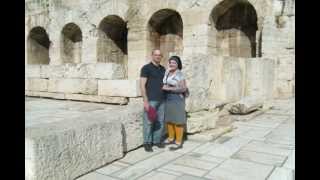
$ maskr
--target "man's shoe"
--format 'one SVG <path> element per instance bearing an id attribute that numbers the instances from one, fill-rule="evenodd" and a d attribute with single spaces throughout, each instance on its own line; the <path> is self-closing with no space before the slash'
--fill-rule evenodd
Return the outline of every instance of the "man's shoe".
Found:
<path id="1" fill-rule="evenodd" d="M 164 143 L 156 143 L 155 146 L 157 146 L 159 148 L 165 148 L 165 147 Z"/>
<path id="2" fill-rule="evenodd" d="M 182 144 L 178 145 L 177 143 L 175 146 L 169 148 L 170 151 L 175 151 L 182 148 L 184 146 Z"/>
<path id="3" fill-rule="evenodd" d="M 151 144 L 144 144 L 144 148 L 146 152 L 153 152 L 153 150 Z"/>

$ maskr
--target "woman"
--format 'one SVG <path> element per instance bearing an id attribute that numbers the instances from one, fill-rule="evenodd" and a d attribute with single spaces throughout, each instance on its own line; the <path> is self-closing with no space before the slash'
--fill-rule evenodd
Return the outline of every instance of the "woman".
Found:
<path id="1" fill-rule="evenodd" d="M 165 116 L 166 125 L 168 132 L 168 138 L 165 143 L 170 144 L 174 144 L 175 139 L 175 146 L 168 148 L 171 150 L 176 150 L 182 148 L 183 144 L 182 142 L 184 130 L 184 126 L 186 122 L 185 105 L 185 98 L 184 94 L 187 90 L 186 86 L 186 82 L 184 77 L 181 71 L 182 65 L 180 58 L 177 56 L 173 56 L 169 58 L 168 69 L 165 74 L 163 81 L 164 85 L 162 89 L 166 92 Z"/>

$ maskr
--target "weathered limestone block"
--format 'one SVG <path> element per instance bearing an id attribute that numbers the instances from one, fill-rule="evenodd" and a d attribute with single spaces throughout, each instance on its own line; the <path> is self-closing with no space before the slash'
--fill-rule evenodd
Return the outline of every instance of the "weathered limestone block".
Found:
<path id="1" fill-rule="evenodd" d="M 26 65 L 25 68 L 25 74 L 27 78 L 40 78 L 40 66 L 42 65 Z"/>
<path id="2" fill-rule="evenodd" d="M 295 89 L 294 82 L 293 80 L 276 80 L 275 83 L 274 97 L 277 98 L 288 98 L 293 96 L 294 94 Z"/>
<path id="3" fill-rule="evenodd" d="M 242 115 L 231 115 L 231 119 L 234 121 L 248 121 L 264 113 L 264 111 L 257 110 L 257 111 L 251 113 L 246 115 L 240 114 Z"/>
<path id="4" fill-rule="evenodd" d="M 89 65 L 87 64 L 82 63 L 78 64 L 65 64 L 64 67 L 65 71 L 64 74 L 64 78 L 88 78 L 88 67 Z"/>
<path id="5" fill-rule="evenodd" d="M 29 91 L 48 91 L 48 81 L 47 79 L 33 78 L 27 78 L 29 79 L 24 79 L 27 81 L 25 89 Z"/>
<path id="6" fill-rule="evenodd" d="M 65 74 L 65 65 L 48 65 L 44 66 L 41 66 L 40 69 L 40 74 L 41 78 L 64 78 Z"/>
<path id="7" fill-rule="evenodd" d="M 294 78 L 294 72 L 295 74 L 293 66 L 288 66 L 286 67 L 279 67 L 278 69 L 277 78 L 280 80 L 293 80 Z"/>
<path id="8" fill-rule="evenodd" d="M 125 72 L 124 65 L 115 63 L 96 63 L 94 66 L 94 71 L 89 74 L 89 78 L 106 79 L 123 79 L 126 77 Z"/>
<path id="9" fill-rule="evenodd" d="M 208 31 L 210 27 L 209 27 L 207 23 L 202 23 L 204 24 L 194 24 L 189 26 L 185 26 L 184 29 L 184 33 L 183 31 L 184 37 L 185 37 L 189 38 L 193 36 L 199 36 L 208 35 Z"/>
<path id="10" fill-rule="evenodd" d="M 216 123 L 217 126 L 227 126 L 231 125 L 234 120 L 233 120 L 229 111 L 230 107 L 231 109 L 232 104 L 228 103 L 228 104 L 223 105 L 223 107 L 219 107 L 218 109 L 219 109 L 218 115 L 218 119 Z"/>
<path id="11" fill-rule="evenodd" d="M 128 103 L 128 99 L 125 97 L 114 97 L 106 96 L 92 95 L 74 94 L 65 94 L 65 99 L 76 100 L 85 101 L 94 102 L 98 102 L 111 104 L 115 104 L 124 105 Z"/>
<path id="12" fill-rule="evenodd" d="M 212 129 L 198 133 L 194 134 L 188 135 L 188 140 L 201 141 L 206 142 L 215 140 L 225 134 L 232 131 L 235 128 L 231 125 L 227 125 L 229 126 L 219 126 L 213 129 Z"/>
<path id="13" fill-rule="evenodd" d="M 203 24 L 207 23 L 207 18 L 208 14 L 204 11 L 194 10 L 189 9 L 191 10 L 184 12 L 182 12 L 183 19 L 185 20 L 184 22 L 184 26 L 188 26 L 198 24 Z M 183 3 L 184 3 L 184 1 L 180 2 Z M 190 2 L 191 1 L 187 2 L 190 3 Z M 196 13 L 196 17 L 195 15 Z"/>
<path id="14" fill-rule="evenodd" d="M 262 107 L 263 103 L 263 100 L 260 98 L 259 98 L 252 96 L 246 96 L 239 101 L 232 104 L 231 108 L 229 110 L 231 113 L 236 114 L 247 114 L 258 109 Z"/>
<path id="15" fill-rule="evenodd" d="M 55 93 L 45 92 L 31 91 L 27 91 L 26 90 L 25 95 L 29 96 L 38 97 L 44 97 L 56 99 L 65 99 L 65 94 L 63 93 Z"/>
<path id="16" fill-rule="evenodd" d="M 49 83 L 48 92 L 54 92 L 69 93 L 73 93 L 78 94 L 76 93 L 86 94 L 90 94 L 92 95 L 97 94 L 98 87 L 98 83 L 97 80 L 93 79 L 61 79 L 51 78 L 53 79 L 49 79 Z"/>
<path id="17" fill-rule="evenodd" d="M 120 121 L 122 125 L 123 146 L 124 152 L 134 149 L 142 145 L 143 143 L 143 138 L 142 134 L 143 128 L 142 124 L 143 120 L 142 114 L 143 116 L 143 105 L 142 100 L 140 104 L 136 103 L 137 104 L 129 104 L 126 108 L 126 109 L 120 112 L 121 116 Z"/>
<path id="18" fill-rule="evenodd" d="M 266 58 L 251 58 L 246 61 L 246 67 L 247 71 L 246 76 L 246 90 L 245 95 L 248 96 L 258 96 L 256 97 L 267 99 L 272 98 L 272 94 L 274 86 L 275 74 L 275 61 L 274 59 Z"/>
<path id="19" fill-rule="evenodd" d="M 124 65 L 115 63 L 82 63 L 78 64 L 74 64 L 52 65 L 41 65 L 40 69 L 40 74 L 41 78 L 82 78 L 103 79 L 121 79 L 125 78 L 125 69 Z"/>
<path id="20" fill-rule="evenodd" d="M 131 97 L 136 97 L 140 96 L 139 80 L 99 80 L 98 83 L 98 95 L 114 96 Z"/>
<path id="21" fill-rule="evenodd" d="M 222 93 L 224 97 L 223 99 L 225 100 L 232 101 L 236 101 L 240 99 L 240 98 L 244 96 L 245 80 L 245 67 L 244 62 L 245 64 L 245 59 L 241 58 L 231 57 L 224 57 L 223 61 L 222 80 Z"/>
<path id="22" fill-rule="evenodd" d="M 143 98 L 141 97 L 132 97 L 134 98 L 129 98 L 129 105 L 133 105 L 131 104 L 138 105 L 139 107 L 139 104 L 142 108 L 143 104 Z"/>
<path id="23" fill-rule="evenodd" d="M 151 52 L 147 52 L 147 50 L 146 49 L 142 50 L 133 50 L 129 49 L 127 50 L 131 52 L 128 55 L 128 60 L 129 58 L 128 65 L 128 79 L 139 79 L 140 75 L 140 71 L 143 66 L 144 65 L 150 62 L 151 59 L 147 57 L 151 55 Z"/>
<path id="24" fill-rule="evenodd" d="M 187 132 L 190 133 L 194 133 L 204 131 L 210 129 L 212 129 L 216 127 L 216 123 L 218 119 L 218 111 L 214 112 L 205 111 L 201 111 L 199 112 L 192 113 L 188 114 L 191 116 L 187 119 Z"/>
<path id="25" fill-rule="evenodd" d="M 89 122 L 87 117 L 83 118 L 78 118 L 73 120 L 39 125 L 31 127 L 25 129 L 25 144 L 26 148 L 25 152 L 26 166 L 26 172 L 25 176 L 26 180 L 70 180 L 89 172 L 110 162 L 122 157 L 123 155 L 121 125 L 117 120 L 109 121 L 91 118 Z"/>
<path id="26" fill-rule="evenodd" d="M 186 99 L 186 111 L 189 112 L 194 112 L 202 110 L 207 108 L 208 90 L 210 86 L 210 81 L 209 70 L 207 67 L 211 59 L 209 56 L 202 54 L 193 54 L 193 55 L 183 58 L 183 66 L 184 66 L 182 70 L 186 79 L 186 82 L 190 92 L 190 96 Z"/>
<path id="27" fill-rule="evenodd" d="M 184 39 L 183 43 L 184 45 L 185 46 L 189 46 L 200 47 L 205 45 L 206 43 L 207 45 L 208 39 L 207 35 L 199 35 L 195 37 L 193 36 L 192 38 L 188 38 Z"/>

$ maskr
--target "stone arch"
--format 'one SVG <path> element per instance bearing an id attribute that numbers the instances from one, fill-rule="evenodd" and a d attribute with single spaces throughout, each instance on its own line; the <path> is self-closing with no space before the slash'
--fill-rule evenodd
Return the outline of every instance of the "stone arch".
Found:
<path id="1" fill-rule="evenodd" d="M 27 63 L 30 64 L 49 64 L 50 59 L 49 56 L 49 52 L 50 42 L 49 37 L 45 29 L 39 26 L 32 28 L 29 33 L 27 40 L 27 52 L 28 50 L 27 57 Z"/>
<path id="2" fill-rule="evenodd" d="M 151 17 L 148 22 L 148 33 L 149 33 L 148 37 L 149 43 L 148 48 L 149 48 L 148 52 L 151 52 L 152 49 L 160 49 L 163 55 L 162 63 L 165 67 L 169 56 L 174 55 L 182 55 L 183 49 L 183 24 L 182 19 L 180 15 L 177 11 L 169 9 L 161 9 L 154 13 Z"/>
<path id="3" fill-rule="evenodd" d="M 123 19 L 116 15 L 110 15 L 106 17 L 100 22 L 98 29 L 97 50 L 97 61 L 100 62 L 109 62 L 121 64 L 126 64 L 125 62 L 127 55 L 127 35 L 128 33 L 127 24 Z"/>
<path id="4" fill-rule="evenodd" d="M 82 48 L 82 32 L 78 25 L 77 25 L 73 23 L 67 23 L 63 28 L 61 34 L 61 54 L 62 62 L 65 63 L 79 63 L 81 62 Z"/>
<path id="5" fill-rule="evenodd" d="M 209 40 L 211 47 L 209 47 L 213 54 L 218 55 L 226 56 L 245 57 L 256 57 L 256 32 L 258 29 L 257 20 L 258 20 L 256 11 L 253 5 L 249 1 L 245 0 L 223 0 L 213 8 L 210 14 L 210 21 L 212 25 L 209 35 Z"/>

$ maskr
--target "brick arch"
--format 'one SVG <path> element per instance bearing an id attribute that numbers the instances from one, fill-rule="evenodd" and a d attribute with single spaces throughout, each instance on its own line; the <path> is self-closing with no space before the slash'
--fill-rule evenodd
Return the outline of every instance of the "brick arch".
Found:
<path id="1" fill-rule="evenodd" d="M 50 59 L 49 56 L 50 41 L 49 36 L 44 28 L 40 26 L 32 27 L 28 34 L 27 41 L 27 63 L 30 64 L 49 64 Z"/>
<path id="2" fill-rule="evenodd" d="M 60 45 L 61 49 L 61 54 L 62 62 L 65 63 L 79 63 L 81 62 L 82 44 L 82 32 L 79 26 L 72 22 L 67 24 L 66 24 L 61 31 L 61 41 Z"/>

